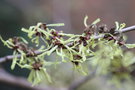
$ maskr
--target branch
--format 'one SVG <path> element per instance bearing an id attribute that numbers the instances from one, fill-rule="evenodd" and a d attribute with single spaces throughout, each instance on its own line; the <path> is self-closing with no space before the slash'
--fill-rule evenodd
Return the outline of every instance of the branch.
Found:
<path id="1" fill-rule="evenodd" d="M 14 57 L 13 55 L 7 55 L 9 56 L 1 57 L 0 59 L 0 63 L 4 63 L 4 62 L 12 60 Z M 131 26 L 123 29 L 119 32 L 124 33 L 129 32 L 135 30 L 135 25 L 133 26 Z M 98 39 L 104 37 L 104 35 L 97 35 L 99 36 L 95 36 L 94 39 Z M 35 51 L 35 54 L 38 55 L 42 53 L 43 52 Z M 21 55 L 16 56 L 19 58 L 20 58 Z M 118 32 L 114 33 L 116 34 L 120 33 Z M 69 44 L 70 46 L 70 43 Z"/>

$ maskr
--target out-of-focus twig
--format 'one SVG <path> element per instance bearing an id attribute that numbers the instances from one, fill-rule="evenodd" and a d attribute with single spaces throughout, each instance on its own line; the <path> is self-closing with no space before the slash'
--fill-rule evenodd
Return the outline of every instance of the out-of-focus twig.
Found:
<path id="1" fill-rule="evenodd" d="M 28 82 L 25 78 L 14 76 L 6 72 L 4 69 L 0 68 L 0 83 L 13 86 L 17 87 L 22 88 L 25 90 L 66 90 L 66 88 L 58 88 L 46 86 L 42 87 L 36 86 L 32 87 L 31 83 Z"/>
<path id="2" fill-rule="evenodd" d="M 78 80 L 74 82 L 69 86 L 68 90 L 76 90 L 86 83 L 90 80 L 94 78 L 95 76 L 96 70 L 95 70 L 87 76 L 82 79 Z"/>

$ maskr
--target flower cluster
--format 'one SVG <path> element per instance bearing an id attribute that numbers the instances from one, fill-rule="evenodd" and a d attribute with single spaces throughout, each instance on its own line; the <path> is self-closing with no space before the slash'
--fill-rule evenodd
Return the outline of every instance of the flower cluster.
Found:
<path id="1" fill-rule="evenodd" d="M 47 72 L 46 67 L 57 63 L 58 64 L 67 62 L 72 63 L 75 68 L 84 74 L 87 75 L 87 74 L 83 69 L 82 64 L 87 61 L 89 61 L 90 65 L 97 69 L 96 72 L 98 74 L 107 75 L 111 73 L 112 76 L 119 76 L 119 73 L 123 76 L 122 79 L 125 78 L 125 72 L 128 77 L 133 70 L 132 66 L 135 62 L 132 58 L 133 58 L 133 54 L 132 57 L 128 57 L 129 54 L 123 52 L 122 47 L 122 46 L 126 46 L 128 48 L 134 48 L 135 46 L 134 44 L 125 44 L 125 41 L 124 36 L 121 30 L 125 27 L 125 24 L 120 24 L 116 21 L 116 26 L 117 27 L 108 29 L 107 25 L 103 24 L 101 25 L 97 25 L 98 22 L 100 22 L 100 19 L 95 20 L 92 24 L 88 25 L 87 23 L 88 17 L 87 15 L 84 19 L 84 24 L 85 28 L 82 34 L 78 35 L 72 34 L 67 34 L 56 30 L 52 27 L 63 26 L 65 25 L 62 23 L 54 24 L 50 24 L 38 23 L 37 25 L 33 26 L 32 26 L 28 29 L 22 28 L 22 31 L 26 33 L 31 40 L 31 42 L 35 44 L 36 48 L 40 48 L 38 49 L 34 49 L 28 46 L 28 42 L 23 38 L 21 37 L 17 37 L 11 38 L 5 41 L 0 36 L 0 39 L 8 48 L 13 49 L 14 53 L 13 51 L 14 58 L 12 62 L 11 68 L 14 69 L 16 64 L 22 68 L 26 68 L 30 70 L 31 70 L 28 80 L 34 84 L 32 85 L 35 85 L 41 82 L 45 78 L 50 82 L 51 82 L 51 78 Z M 45 56 L 49 56 L 53 54 L 54 53 L 58 56 L 62 58 L 54 63 L 50 61 L 45 60 Z M 104 37 L 99 38 L 95 39 L 95 36 L 99 36 L 100 35 L 104 35 Z M 44 42 L 43 46 L 42 44 L 41 46 L 40 41 Z M 126 63 L 127 61 L 128 59 L 130 63 Z"/>

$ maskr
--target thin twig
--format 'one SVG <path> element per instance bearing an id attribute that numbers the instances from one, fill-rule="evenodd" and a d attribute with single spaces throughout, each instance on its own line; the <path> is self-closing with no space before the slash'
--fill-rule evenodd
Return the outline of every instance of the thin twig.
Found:
<path id="1" fill-rule="evenodd" d="M 13 55 L 7 55 L 9 56 L 1 57 L 0 59 L 0 63 L 1 63 L 12 60 L 14 57 Z M 121 30 L 121 33 L 124 33 L 129 32 L 135 30 L 135 25 L 133 26 L 132 26 L 125 28 Z M 95 36 L 94 39 L 98 39 L 104 37 L 104 35 L 97 35 L 99 36 Z M 43 52 L 35 51 L 35 54 L 38 55 L 42 53 Z M 16 56 L 19 58 L 20 58 L 21 55 Z M 116 34 L 120 33 L 118 32 L 114 33 Z"/>
<path id="2" fill-rule="evenodd" d="M 8 55 L 4 57 L 1 57 L 0 59 L 0 63 L 4 63 L 4 62 L 12 60 L 14 57 L 13 55 Z M 35 51 L 35 54 L 38 55 L 42 53 L 43 52 L 37 51 Z M 17 58 L 20 58 L 21 56 L 22 55 L 18 55 Z"/>
<path id="3" fill-rule="evenodd" d="M 119 31 L 122 33 L 126 33 L 127 32 L 134 31 L 135 29 L 135 25 L 133 26 L 129 26 L 131 27 L 124 28 Z M 94 39 L 104 38 L 103 37 L 105 36 L 103 35 L 97 35 L 99 36 L 95 36 Z M 115 34 L 119 34 L 119 32 L 115 32 Z"/>

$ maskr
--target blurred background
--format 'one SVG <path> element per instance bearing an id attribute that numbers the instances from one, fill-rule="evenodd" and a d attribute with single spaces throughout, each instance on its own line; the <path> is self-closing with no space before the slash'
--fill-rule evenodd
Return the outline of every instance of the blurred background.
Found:
<path id="1" fill-rule="evenodd" d="M 110 27 L 113 27 L 115 25 L 114 22 L 117 21 L 121 23 L 126 23 L 128 27 L 129 26 L 135 25 L 135 10 L 134 12 L 135 4 L 135 0 L 0 0 L 0 34 L 4 39 L 8 39 L 10 37 L 17 36 L 21 36 L 26 37 L 25 33 L 22 33 L 21 30 L 22 27 L 29 28 L 29 26 L 34 25 L 35 25 L 39 22 L 48 23 L 65 23 L 64 27 L 57 28 L 58 30 L 62 30 L 67 33 L 81 34 L 84 28 L 83 21 L 83 20 L 86 14 L 90 17 L 89 18 L 88 22 L 90 23 L 97 19 L 97 18 L 101 18 L 101 23 L 107 24 L 109 28 Z M 80 75 L 74 76 L 74 80 L 71 74 L 73 74 L 74 73 L 70 70 L 73 68 L 68 68 L 64 65 L 60 65 L 58 70 L 51 69 L 49 70 L 53 72 L 50 72 L 53 77 L 58 79 L 53 79 L 57 82 L 51 85 L 57 87 L 64 86 L 62 87 L 67 86 L 72 83 L 71 82 L 79 77 L 79 78 L 83 77 Z M 96 78 L 89 82 L 78 90 L 112 90 L 115 88 L 114 87 L 107 85 L 103 79 L 101 78 Z M 21 70 L 20 68 L 17 68 L 13 71 L 10 70 L 10 66 L 11 62 L 7 62 L 9 63 L 4 63 L 1 67 L 7 68 L 6 69 L 6 71 L 12 74 L 12 75 L 26 77 L 28 76 L 29 71 L 25 70 Z M 12 54 L 12 51 L 3 46 L 3 45 L 0 41 L 0 55 L 1 57 L 9 54 Z M 22 90 L 18 87 L 7 86 L 6 84 L 5 84 L 0 83 L 0 90 Z M 132 44 L 135 40 L 135 32 L 131 32 L 127 33 L 128 37 L 128 42 Z M 122 87 L 124 88 L 118 89 L 119 90 L 123 90 L 126 88 Z M 60 73 L 62 73 L 63 76 L 60 76 Z M 65 74 L 65 69 L 67 70 Z"/>

